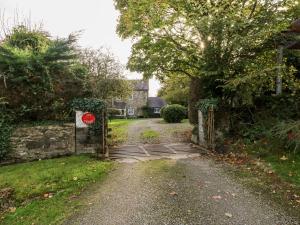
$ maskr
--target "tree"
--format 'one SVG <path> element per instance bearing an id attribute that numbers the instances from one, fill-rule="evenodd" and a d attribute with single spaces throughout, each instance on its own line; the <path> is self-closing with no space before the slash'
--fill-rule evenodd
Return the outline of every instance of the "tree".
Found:
<path id="1" fill-rule="evenodd" d="M 177 104 L 181 105 L 186 106 L 188 105 L 188 101 L 189 89 L 190 79 L 187 77 L 183 75 L 177 75 L 179 76 L 174 75 L 167 78 L 162 81 L 162 86 L 160 90 L 159 91 L 158 96 L 159 96 L 165 99 L 168 104 Z"/>
<path id="2" fill-rule="evenodd" d="M 86 78 L 86 87 L 90 92 L 93 97 L 98 98 L 105 100 L 109 100 L 116 97 L 120 98 L 124 98 L 128 97 L 132 90 L 132 88 L 127 80 L 125 79 L 124 74 L 123 67 L 113 54 L 108 51 L 105 52 L 102 48 L 97 50 L 89 49 L 84 49 L 81 53 L 81 58 L 83 63 L 88 70 L 88 75 Z"/>
<path id="3" fill-rule="evenodd" d="M 132 53 L 128 65 L 131 70 L 142 72 L 147 77 L 154 75 L 161 79 L 172 74 L 184 74 L 190 77 L 201 77 L 206 97 L 219 97 L 230 104 L 251 104 L 254 96 L 258 96 L 275 89 L 275 75 L 276 65 L 275 36 L 288 26 L 292 19 L 289 9 L 295 7 L 295 1 L 289 0 L 271 1 L 265 0 L 261 1 L 253 0 L 224 0 L 220 1 L 188 0 L 165 0 L 161 1 L 149 0 L 115 0 L 117 9 L 122 13 L 119 19 L 118 32 L 122 38 L 134 38 L 136 41 L 132 48 Z M 295 81 L 287 68 L 285 81 L 287 86 Z"/>
<path id="4" fill-rule="evenodd" d="M 0 43 L 0 72 L 2 79 L 0 86 L 0 96 L 5 97 L 9 104 L 7 108 L 15 113 L 17 119 L 25 120 L 29 119 L 33 120 L 37 119 L 50 117 L 54 114 L 68 114 L 69 110 L 66 109 L 67 100 L 73 97 L 80 95 L 80 91 L 73 92 L 74 96 L 70 95 L 71 91 L 66 91 L 66 86 L 74 85 L 80 88 L 81 81 L 84 75 L 84 70 L 79 64 L 75 46 L 76 40 L 76 36 L 71 34 L 68 38 L 60 39 L 52 39 L 48 33 L 40 29 L 31 28 L 24 26 L 15 26 L 12 30 Z M 63 110 L 58 112 L 55 110 Z"/>

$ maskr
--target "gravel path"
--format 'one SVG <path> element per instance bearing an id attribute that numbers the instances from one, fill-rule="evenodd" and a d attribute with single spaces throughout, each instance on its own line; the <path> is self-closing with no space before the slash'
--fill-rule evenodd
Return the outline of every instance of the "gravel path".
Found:
<path id="1" fill-rule="evenodd" d="M 147 130 L 153 130 L 159 133 L 159 138 L 158 143 L 163 143 L 186 142 L 190 140 L 189 138 L 191 133 L 192 127 L 189 123 L 170 124 L 166 123 L 161 119 L 139 119 L 129 125 L 128 130 L 128 139 L 126 143 L 123 143 L 128 145 L 133 144 L 137 144 L 143 142 L 143 140 L 141 140 L 141 133 Z"/>
<path id="2" fill-rule="evenodd" d="M 235 180 L 226 174 L 225 168 L 204 157 L 198 157 L 193 159 L 173 160 L 158 160 L 128 164 L 122 164 L 114 171 L 109 176 L 103 183 L 97 185 L 84 197 L 87 205 L 84 210 L 66 222 L 66 225 L 140 225 L 144 224 L 151 225 L 225 225 L 295 225 L 300 223 L 295 219 L 293 219 L 286 215 L 282 209 L 276 207 L 272 202 L 253 194 L 246 188 L 241 185 Z"/>

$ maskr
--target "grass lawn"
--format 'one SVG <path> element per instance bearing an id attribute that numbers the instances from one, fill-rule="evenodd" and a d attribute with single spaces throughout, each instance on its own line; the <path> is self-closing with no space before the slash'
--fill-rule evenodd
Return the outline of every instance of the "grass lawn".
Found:
<path id="1" fill-rule="evenodd" d="M 128 125 L 136 121 L 135 119 L 114 119 L 109 122 L 109 128 L 111 128 L 112 129 L 111 136 L 108 141 L 109 146 L 113 146 L 116 145 L 121 144 L 127 140 L 128 136 Z"/>
<path id="2" fill-rule="evenodd" d="M 258 142 L 254 144 L 246 145 L 246 152 L 255 157 L 264 160 L 274 171 L 277 175 L 285 181 L 290 183 L 300 188 L 300 155 L 291 154 L 278 150 L 274 151 L 272 145 L 265 144 Z"/>
<path id="3" fill-rule="evenodd" d="M 163 124 L 168 124 L 162 117 L 160 121 L 157 122 Z M 184 124 L 189 123 L 189 119 L 184 119 L 180 122 L 182 123 L 186 123 Z"/>
<path id="4" fill-rule="evenodd" d="M 233 153 L 247 153 L 247 155 L 252 157 L 247 157 L 250 161 L 246 160 L 243 164 L 243 155 L 240 159 L 236 154 L 231 155 L 234 160 L 230 159 L 229 161 L 233 164 L 237 163 L 237 167 L 233 171 L 244 184 L 254 189 L 254 192 L 263 193 L 266 198 L 275 200 L 278 204 L 289 211 L 292 215 L 299 216 L 300 204 L 300 154 L 296 155 L 285 152 L 277 146 L 266 142 L 257 142 L 244 145 L 242 144 L 236 144 Z"/>
<path id="5" fill-rule="evenodd" d="M 6 225 L 30 225 L 34 224 L 43 225 L 58 224 L 80 206 L 80 202 L 77 197 L 85 187 L 94 182 L 99 181 L 112 169 L 113 165 L 111 162 L 104 162 L 98 161 L 87 156 L 73 156 L 70 157 L 32 162 L 28 163 L 0 167 L 0 190 L 6 188 L 13 190 L 13 194 L 10 198 L 5 200 L 0 198 L 0 201 L 9 201 L 10 212 L 0 212 L 0 224 Z"/>
<path id="6" fill-rule="evenodd" d="M 300 188 L 300 157 L 299 155 L 293 156 L 295 155 L 286 155 L 284 159 L 281 155 L 275 155 L 271 156 L 268 156 L 263 159 L 270 164 L 272 168 L 275 172 L 277 174 L 283 179 L 288 182 L 291 183 L 299 188 Z"/>

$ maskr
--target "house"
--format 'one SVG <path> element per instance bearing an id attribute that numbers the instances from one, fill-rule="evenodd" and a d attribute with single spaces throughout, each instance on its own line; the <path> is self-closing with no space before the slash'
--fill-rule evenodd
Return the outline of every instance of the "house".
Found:
<path id="1" fill-rule="evenodd" d="M 160 109 L 166 104 L 164 100 L 158 97 L 149 97 L 149 81 L 147 80 L 130 80 L 131 83 L 133 87 L 133 91 L 129 98 L 125 100 L 123 99 L 117 99 L 113 100 L 112 105 L 112 107 L 117 109 L 120 111 L 120 115 L 117 117 L 143 117 L 144 115 L 144 110 L 146 106 L 150 110 L 149 115 L 155 117 L 159 117 L 160 115 Z"/>
<path id="2" fill-rule="evenodd" d="M 165 106 L 166 104 L 165 100 L 161 99 L 163 98 L 157 97 L 149 97 L 148 100 L 148 105 L 147 103 L 149 110 L 149 112 L 150 116 L 157 117 L 161 116 L 160 115 L 160 112 L 161 108 Z"/>
<path id="3" fill-rule="evenodd" d="M 142 117 L 143 115 L 143 109 L 147 104 L 148 100 L 149 86 L 149 81 L 147 80 L 130 80 L 131 83 L 133 87 L 133 91 L 129 98 L 125 100 L 123 99 L 115 99 L 113 102 L 113 107 L 120 110 L 121 115 L 119 116 L 126 117 Z"/>

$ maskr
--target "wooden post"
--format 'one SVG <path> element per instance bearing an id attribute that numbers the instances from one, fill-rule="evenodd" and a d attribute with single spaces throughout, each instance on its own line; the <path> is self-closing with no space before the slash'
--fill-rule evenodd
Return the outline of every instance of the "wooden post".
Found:
<path id="1" fill-rule="evenodd" d="M 210 150 L 214 150 L 215 148 L 215 139 L 214 122 L 214 111 L 213 107 L 210 107 L 208 112 L 207 129 L 207 133 L 208 147 Z"/>
<path id="2" fill-rule="evenodd" d="M 104 122 L 105 126 L 104 130 L 105 134 L 104 132 L 105 147 L 105 157 L 108 158 L 109 158 L 109 150 L 107 141 L 108 131 L 108 120 L 105 118 L 107 118 L 107 114 L 105 111 L 104 116 Z"/>
<path id="3" fill-rule="evenodd" d="M 102 155 L 104 158 L 105 154 L 105 116 L 104 111 L 102 111 L 101 120 L 101 145 Z"/>

